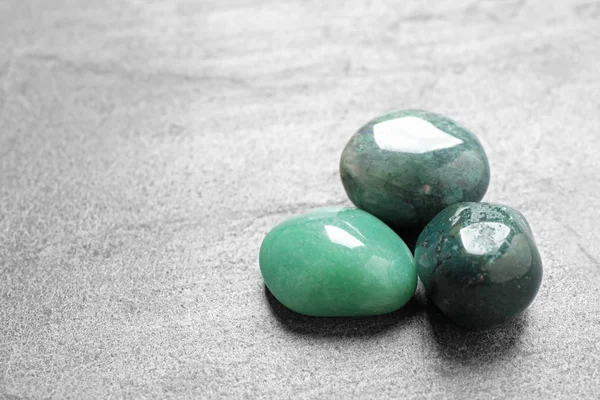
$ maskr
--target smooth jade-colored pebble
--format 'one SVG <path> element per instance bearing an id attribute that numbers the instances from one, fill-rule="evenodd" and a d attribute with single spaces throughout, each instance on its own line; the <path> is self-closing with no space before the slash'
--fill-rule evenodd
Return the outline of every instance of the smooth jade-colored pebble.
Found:
<path id="1" fill-rule="evenodd" d="M 317 210 L 285 221 L 270 231 L 263 242 L 260 251 L 260 269 L 266 285 L 277 300 L 293 311 L 310 316 L 367 316 L 388 313 L 401 308 L 414 294 L 418 282 L 412 254 L 400 237 L 380 220 L 362 210 L 342 207 L 332 207 Z"/>
<path id="2" fill-rule="evenodd" d="M 446 316 L 457 324 L 467 328 L 485 328 L 509 321 L 528 307 L 538 292 L 542 279 L 542 262 L 530 226 L 521 213 L 507 206 L 484 203 L 459 203 L 446 208 L 429 223 L 419 237 L 415 251 L 417 270 L 428 296 Z"/>
<path id="3" fill-rule="evenodd" d="M 482 199 L 488 187 L 490 176 L 489 162 L 483 147 L 473 133 L 447 117 L 422 110 L 404 110 L 390 113 L 370 121 L 353 135 L 343 151 L 340 162 L 340 173 L 343 185 L 351 201 L 358 207 L 374 215 L 395 228 L 423 227 L 438 213 L 451 204 Z"/>

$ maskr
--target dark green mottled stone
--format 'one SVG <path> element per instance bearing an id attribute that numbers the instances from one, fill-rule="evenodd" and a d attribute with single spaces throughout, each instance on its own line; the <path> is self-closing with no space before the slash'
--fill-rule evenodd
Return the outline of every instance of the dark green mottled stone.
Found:
<path id="1" fill-rule="evenodd" d="M 426 227 L 419 237 L 415 251 L 417 270 L 428 296 L 443 313 L 457 324 L 467 328 L 484 328 L 509 321 L 528 307 L 538 292 L 542 279 L 542 262 L 529 225 L 521 213 L 507 206 L 484 203 L 461 203 L 450 206 L 437 215 Z"/>
<path id="2" fill-rule="evenodd" d="M 265 238 L 260 249 L 260 267 L 265 283 L 273 295 L 285 306 L 299 313 L 312 316 L 367 316 L 392 312 L 403 306 L 414 294 L 417 284 L 417 275 L 412 254 L 400 237 L 385 224 L 373 216 L 359 209 L 340 207 L 332 207 L 318 210 L 292 218 L 275 227 Z"/>
<path id="3" fill-rule="evenodd" d="M 421 110 L 405 110 L 390 113 L 369 122 L 353 135 L 342 153 L 340 164 L 340 174 L 345 189 L 351 201 L 358 207 L 374 215 L 393 227 L 423 227 L 438 213 L 449 205 L 461 202 L 482 200 L 489 184 L 490 172 L 487 156 L 479 141 L 470 131 L 444 116 Z"/>

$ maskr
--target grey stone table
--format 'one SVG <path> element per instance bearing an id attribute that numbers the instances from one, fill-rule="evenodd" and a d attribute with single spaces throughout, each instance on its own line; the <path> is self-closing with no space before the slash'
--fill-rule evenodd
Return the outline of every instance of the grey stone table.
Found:
<path id="1" fill-rule="evenodd" d="M 600 398 L 600 178 L 600 3 L 587 0 L 425 1 L 336 1 L 1 0 L 0 13 L 0 398 L 267 398 Z M 256 263 L 260 242 L 270 227 L 291 215 L 324 205 L 349 204 L 338 177 L 338 157 L 349 136 L 368 119 L 390 109 L 420 107 L 448 115 L 480 134 L 492 164 L 492 183 L 485 199 L 519 208 L 532 223 L 546 268 L 541 293 L 526 314 L 512 324 L 496 330 L 466 333 L 452 326 L 428 307 L 421 289 L 406 308 L 390 315 L 361 319 L 312 319 L 288 312 L 266 292 Z"/>

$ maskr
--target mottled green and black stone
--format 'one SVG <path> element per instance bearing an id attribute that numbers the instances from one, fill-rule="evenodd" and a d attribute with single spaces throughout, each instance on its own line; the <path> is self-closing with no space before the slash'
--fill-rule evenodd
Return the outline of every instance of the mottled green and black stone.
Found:
<path id="1" fill-rule="evenodd" d="M 472 329 L 485 328 L 509 321 L 528 307 L 538 292 L 542 279 L 542 262 L 530 226 L 521 213 L 507 206 L 484 203 L 460 203 L 448 207 L 436 216 L 426 227 L 419 237 L 415 251 L 417 271 L 429 298 L 446 316 L 458 325 Z"/>
<path id="2" fill-rule="evenodd" d="M 343 151 L 340 163 L 340 174 L 345 189 L 351 201 L 358 207 L 372 214 L 395 228 L 423 227 L 438 213 L 449 205 L 460 202 L 481 200 L 487 189 L 490 177 L 490 168 L 484 149 L 474 134 L 447 117 L 422 110 L 405 110 L 386 114 L 369 122 L 353 135 Z"/>

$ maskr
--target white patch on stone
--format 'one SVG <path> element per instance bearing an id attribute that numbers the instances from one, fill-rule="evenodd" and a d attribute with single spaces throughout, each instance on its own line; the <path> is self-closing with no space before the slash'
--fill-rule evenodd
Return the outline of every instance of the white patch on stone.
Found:
<path id="1" fill-rule="evenodd" d="M 388 120 L 377 124 L 373 126 L 373 132 L 375 141 L 380 148 L 386 150 L 420 154 L 441 149 L 454 147 L 463 143 L 463 140 L 457 138 L 437 128 L 429 122 L 420 118 L 411 116 Z"/>

